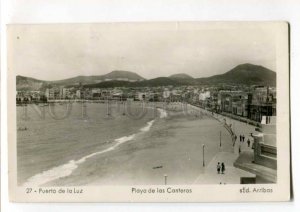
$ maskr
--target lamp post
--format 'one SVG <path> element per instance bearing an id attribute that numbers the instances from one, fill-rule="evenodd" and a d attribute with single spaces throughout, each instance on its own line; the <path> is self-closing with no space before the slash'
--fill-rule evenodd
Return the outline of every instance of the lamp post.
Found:
<path id="1" fill-rule="evenodd" d="M 220 148 L 222 146 L 221 139 L 221 130 L 220 133 Z"/>
<path id="2" fill-rule="evenodd" d="M 165 181 L 165 185 L 167 185 L 167 174 L 165 174 L 164 177 Z"/>
<path id="3" fill-rule="evenodd" d="M 126 115 L 125 110 L 125 101 L 122 101 L 123 107 L 123 115 Z"/>
<path id="4" fill-rule="evenodd" d="M 203 151 L 203 167 L 205 167 L 205 145 L 203 143 L 202 147 Z"/>

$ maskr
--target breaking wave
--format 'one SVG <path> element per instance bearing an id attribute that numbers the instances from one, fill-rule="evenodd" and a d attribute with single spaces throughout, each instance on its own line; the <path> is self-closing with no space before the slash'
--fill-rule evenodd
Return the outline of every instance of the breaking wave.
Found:
<path id="1" fill-rule="evenodd" d="M 152 120 L 148 122 L 147 122 L 146 126 L 141 128 L 138 133 L 127 136 L 125 136 L 118 138 L 113 141 L 117 142 L 112 146 L 104 150 L 93 153 L 83 157 L 81 159 L 77 160 L 72 160 L 65 164 L 58 166 L 46 171 L 44 171 L 29 178 L 23 185 L 24 186 L 39 186 L 58 179 L 71 175 L 74 170 L 78 168 L 79 165 L 83 163 L 88 159 L 95 156 L 100 155 L 107 152 L 112 151 L 117 147 L 122 144 L 129 141 L 134 139 L 137 135 L 147 132 L 150 130 L 155 121 L 156 120 Z M 160 113 L 160 118 L 163 118 L 167 117 L 167 113 L 164 109 L 157 108 Z"/>
<path id="2" fill-rule="evenodd" d="M 141 132 L 146 132 L 150 130 L 152 126 L 155 121 L 156 120 L 151 120 L 153 121 L 149 121 L 146 126 L 140 129 Z"/>

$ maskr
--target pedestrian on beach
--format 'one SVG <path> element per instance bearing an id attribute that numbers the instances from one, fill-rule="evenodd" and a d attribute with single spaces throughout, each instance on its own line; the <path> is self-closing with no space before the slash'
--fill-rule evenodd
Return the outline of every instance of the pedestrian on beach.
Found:
<path id="1" fill-rule="evenodd" d="M 240 143 L 242 140 L 242 135 L 240 135 Z"/>
<path id="2" fill-rule="evenodd" d="M 243 143 L 245 140 L 245 136 L 243 134 Z"/>
<path id="3" fill-rule="evenodd" d="M 221 167 L 221 171 L 223 175 L 225 171 L 225 164 L 222 162 Z"/>
<path id="4" fill-rule="evenodd" d="M 250 141 L 249 137 L 247 141 L 248 147 L 250 147 Z"/>
<path id="5" fill-rule="evenodd" d="M 217 170 L 218 174 L 220 174 L 221 166 L 219 161 L 217 165 Z"/>

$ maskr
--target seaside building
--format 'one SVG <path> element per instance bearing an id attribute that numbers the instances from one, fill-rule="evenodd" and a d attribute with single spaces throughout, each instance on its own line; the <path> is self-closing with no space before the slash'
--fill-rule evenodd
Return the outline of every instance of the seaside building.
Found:
<path id="1" fill-rule="evenodd" d="M 76 95 L 75 95 L 77 99 L 81 99 L 81 90 L 76 90 Z"/>
<path id="2" fill-rule="evenodd" d="M 71 94 L 70 89 L 66 88 L 62 88 L 61 91 L 61 98 L 64 99 L 70 99 L 71 98 Z"/>
<path id="3" fill-rule="evenodd" d="M 150 92 L 149 95 L 149 101 L 154 102 L 155 102 L 159 101 L 160 97 L 159 93 L 155 92 Z"/>
<path id="4" fill-rule="evenodd" d="M 47 100 L 44 94 L 40 91 L 17 91 L 16 98 L 16 103 L 18 104 L 27 103 L 31 103 L 46 102 Z"/>
<path id="5" fill-rule="evenodd" d="M 165 88 L 162 95 L 164 99 L 168 99 L 170 97 L 171 93 L 169 90 L 170 89 Z"/>
<path id="6" fill-rule="evenodd" d="M 200 107 L 205 108 L 211 109 L 210 108 L 210 101 L 211 95 L 210 91 L 203 91 L 199 93 L 199 103 Z"/>
<path id="7" fill-rule="evenodd" d="M 211 91 L 210 104 L 209 102 L 211 110 L 215 112 L 219 111 L 218 98 L 218 93 L 217 91 L 213 91 L 212 93 Z"/>
<path id="8" fill-rule="evenodd" d="M 236 95 L 233 95 L 232 98 L 232 114 L 244 117 L 246 117 L 248 116 L 249 102 L 248 94 L 244 93 L 240 93 Z"/>
<path id="9" fill-rule="evenodd" d="M 47 99 L 53 99 L 51 100 L 55 99 L 59 99 L 60 97 L 60 90 L 57 88 L 47 88 L 45 92 L 45 95 Z"/>
<path id="10" fill-rule="evenodd" d="M 24 91 L 17 91 L 16 100 L 17 103 L 28 102 L 32 100 L 30 99 L 32 99 L 30 94 L 28 92 Z"/>
<path id="11" fill-rule="evenodd" d="M 92 91 L 89 89 L 79 89 L 81 90 L 76 90 L 75 98 L 78 99 L 92 99 Z"/>
<path id="12" fill-rule="evenodd" d="M 211 95 L 210 91 L 202 91 L 201 93 L 200 91 L 199 97 L 199 101 L 203 101 L 206 100 L 206 99 L 211 97 Z"/>
<path id="13" fill-rule="evenodd" d="M 91 90 L 92 96 L 93 98 L 98 99 L 101 97 L 101 89 L 99 88 L 94 88 Z"/>
<path id="14" fill-rule="evenodd" d="M 126 99 L 126 98 L 122 91 L 118 91 L 113 93 L 112 94 L 112 99 L 122 101 Z"/>
<path id="15" fill-rule="evenodd" d="M 235 115 L 243 117 L 249 117 L 249 106 L 252 100 L 251 96 L 252 95 L 247 92 L 238 90 L 231 91 L 233 90 L 223 90 L 219 91 L 217 95 L 218 95 L 217 100 L 216 99 L 217 105 L 215 105 L 216 111 L 221 112 L 229 113 Z"/>
<path id="16" fill-rule="evenodd" d="M 135 96 L 135 100 L 142 101 L 147 100 L 148 96 L 147 93 L 143 92 L 137 92 Z"/>
<path id="17" fill-rule="evenodd" d="M 256 87 L 251 93 L 249 99 L 250 97 L 249 113 L 248 118 L 259 122 L 261 121 L 263 116 L 276 116 L 276 90 L 275 88 L 263 87 Z"/>

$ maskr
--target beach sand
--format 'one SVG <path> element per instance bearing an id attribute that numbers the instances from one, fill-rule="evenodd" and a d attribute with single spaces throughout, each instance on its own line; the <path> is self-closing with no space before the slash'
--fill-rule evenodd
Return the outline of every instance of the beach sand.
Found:
<path id="1" fill-rule="evenodd" d="M 24 134 L 18 142 L 18 169 L 19 183 L 27 186 L 31 185 L 46 186 L 78 186 L 101 185 L 161 185 L 165 184 L 165 175 L 167 175 L 167 184 L 195 184 L 219 183 L 219 177 L 214 170 L 216 163 L 220 160 L 233 170 L 232 173 L 242 173 L 233 166 L 233 160 L 238 157 L 237 146 L 233 147 L 231 136 L 224 126 L 224 117 L 217 118 L 208 112 L 190 105 L 185 105 L 173 103 L 166 107 L 161 104 L 149 106 L 152 110 L 145 117 L 138 119 L 133 119 L 114 112 L 114 119 L 104 119 L 105 105 L 93 104 L 89 105 L 89 120 L 80 120 L 76 115 L 80 114 L 81 107 L 75 107 L 72 115 L 68 119 L 59 121 L 48 119 L 42 121 L 36 120 L 31 120 L 30 131 L 20 132 Z M 242 126 L 237 122 L 235 126 L 246 133 L 254 127 L 248 125 Z M 239 174 L 233 174 L 228 183 L 239 183 Z M 157 113 L 153 113 L 153 107 L 157 107 Z M 205 166 L 203 166 L 203 144 L 204 146 L 204 160 Z M 29 122 L 20 122 L 21 125 Z M 207 178 L 216 180 L 207 181 Z M 230 123 L 235 121 L 227 119 Z M 36 134 L 30 135 L 31 131 Z M 204 176 L 205 180 L 201 180 Z"/>
<path id="2" fill-rule="evenodd" d="M 217 153 L 221 151 L 232 152 L 232 144 L 231 137 L 222 124 L 215 119 L 205 115 L 201 117 L 197 117 L 193 115 L 185 115 L 176 112 L 168 111 L 168 116 L 165 118 L 156 118 L 151 130 L 136 136 L 135 138 L 120 145 L 112 151 L 89 158 L 76 169 L 69 176 L 50 182 L 44 185 L 51 186 L 92 185 L 126 185 L 155 184 L 160 185 L 165 183 L 164 179 L 164 175 L 168 175 L 167 184 L 192 184 L 203 171 L 203 143 L 205 146 L 205 163 L 208 164 Z M 222 135 L 222 148 L 220 148 L 220 130 Z"/>

